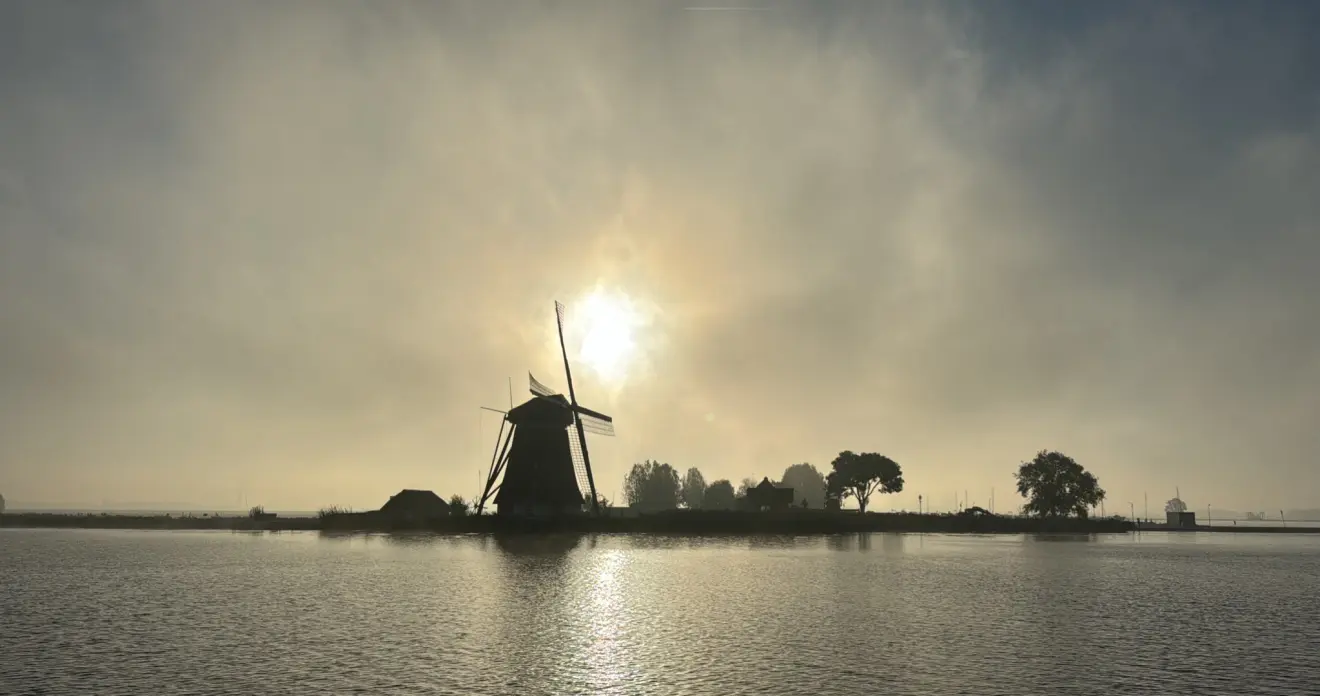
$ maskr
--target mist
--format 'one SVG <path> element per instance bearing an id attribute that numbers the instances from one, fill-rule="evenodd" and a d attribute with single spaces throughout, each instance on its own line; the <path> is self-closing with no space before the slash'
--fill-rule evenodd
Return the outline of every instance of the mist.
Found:
<path id="1" fill-rule="evenodd" d="M 0 7 L 0 490 L 9 502 L 103 505 L 116 501 L 179 501 L 230 508 L 245 500 L 275 509 L 374 508 L 402 487 L 473 496 L 490 457 L 499 419 L 477 409 L 526 397 L 526 373 L 564 390 L 552 301 L 572 303 L 599 286 L 625 293 L 646 310 L 626 380 L 606 382 L 584 368 L 573 374 L 581 403 L 616 417 L 617 438 L 591 440 L 597 484 L 611 499 L 632 462 L 654 458 L 716 478 L 776 477 L 797 461 L 825 469 L 840 450 L 883 452 L 904 466 L 905 492 L 872 502 L 875 509 L 952 506 L 955 495 L 1010 508 L 1015 466 L 1044 448 L 1066 451 L 1099 477 L 1113 511 L 1182 494 L 1194 506 L 1252 509 L 1316 506 L 1320 362 L 1317 358 L 1317 50 L 1308 37 L 1309 4 L 1106 3 L 1103 9 L 1024 3 L 1008 8 L 960 3 L 755 3 L 765 11 L 694 12 L 675 2 L 38 2 Z"/>

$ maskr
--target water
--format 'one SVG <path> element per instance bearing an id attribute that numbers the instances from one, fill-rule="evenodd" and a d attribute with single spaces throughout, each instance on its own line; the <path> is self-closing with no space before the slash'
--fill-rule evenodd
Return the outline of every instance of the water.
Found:
<path id="1" fill-rule="evenodd" d="M 502 543 L 483 537 L 380 536 L 331 538 L 310 534 L 0 530 L 0 694 L 544 694 L 871 694 L 1304 694 L 1320 685 L 1320 536 L 1155 534 L 1084 539 L 891 535 L 831 538 L 701 539 L 628 537 L 526 539 Z"/>

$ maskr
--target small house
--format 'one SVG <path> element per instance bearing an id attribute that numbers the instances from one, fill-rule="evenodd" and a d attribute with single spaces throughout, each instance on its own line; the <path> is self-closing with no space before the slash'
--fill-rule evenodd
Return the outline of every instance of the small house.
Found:
<path id="1" fill-rule="evenodd" d="M 756 486 L 747 490 L 744 502 L 746 509 L 753 511 L 776 510 L 786 510 L 792 507 L 794 503 L 794 491 L 792 487 L 776 485 L 764 477 L 762 482 Z"/>
<path id="2" fill-rule="evenodd" d="M 1166 511 L 1166 523 L 1168 527 L 1177 528 L 1194 528 L 1197 526 L 1195 512 L 1191 511 Z"/>
<path id="3" fill-rule="evenodd" d="M 405 489 L 390 498 L 380 509 L 380 513 L 389 518 L 415 521 L 426 520 L 449 516 L 451 512 L 450 505 L 434 492 L 429 490 L 419 490 Z"/>

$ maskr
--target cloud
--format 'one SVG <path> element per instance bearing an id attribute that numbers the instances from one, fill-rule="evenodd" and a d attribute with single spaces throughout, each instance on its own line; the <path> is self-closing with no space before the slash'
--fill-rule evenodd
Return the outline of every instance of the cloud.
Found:
<path id="1" fill-rule="evenodd" d="M 632 461 L 653 456 L 735 480 L 805 460 L 824 466 L 841 449 L 884 451 L 905 465 L 910 490 L 893 503 L 913 507 L 917 492 L 1009 489 L 1014 464 L 1042 447 L 1063 448 L 1094 469 L 1117 500 L 1174 486 L 1226 506 L 1311 505 L 1316 384 L 1314 297 L 1316 151 L 1315 57 L 1292 7 L 1117 4 L 1104 10 L 986 15 L 961 5 L 771 4 L 776 11 L 692 13 L 664 3 L 442 4 L 105 3 L 90 9 L 45 2 L 8 5 L 0 39 L 0 326 L 0 483 L 11 500 L 191 499 L 208 505 L 236 501 L 240 490 L 272 507 L 373 506 L 402 486 L 470 493 L 496 430 L 475 408 L 507 401 L 505 377 L 531 371 L 556 385 L 559 362 L 549 343 L 552 299 L 572 300 L 603 283 L 654 308 L 641 369 L 623 389 L 583 381 L 583 400 L 617 416 L 619 438 L 593 446 L 604 483 L 619 479 Z"/>

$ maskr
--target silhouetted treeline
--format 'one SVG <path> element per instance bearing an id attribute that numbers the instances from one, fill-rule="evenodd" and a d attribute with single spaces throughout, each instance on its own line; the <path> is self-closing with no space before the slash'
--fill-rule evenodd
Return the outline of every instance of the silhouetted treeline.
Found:
<path id="1" fill-rule="evenodd" d="M 1131 529 L 1131 523 L 1118 519 L 1036 518 L 963 515 L 920 515 L 913 513 L 869 513 L 800 509 L 779 512 L 758 512 L 715 510 L 669 510 L 649 514 L 531 518 L 491 515 L 452 516 L 430 519 L 402 519 L 375 512 L 331 514 L 315 518 L 192 517 L 97 514 L 50 514 L 28 513 L 3 515 L 0 524 L 10 527 L 137 529 L 181 530 L 196 529 L 247 531 L 329 531 L 352 532 L 427 531 L 442 533 L 476 533 L 506 531 L 542 532 L 559 530 L 604 533 L 751 534 L 824 534 L 866 532 L 945 532 L 1024 533 L 1059 532 L 1082 533 L 1121 532 Z"/>

